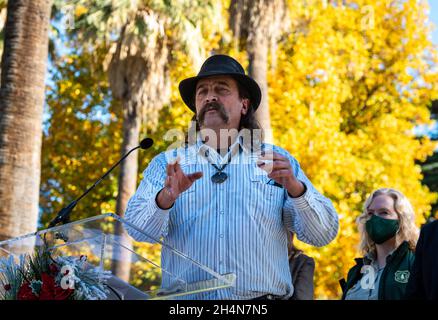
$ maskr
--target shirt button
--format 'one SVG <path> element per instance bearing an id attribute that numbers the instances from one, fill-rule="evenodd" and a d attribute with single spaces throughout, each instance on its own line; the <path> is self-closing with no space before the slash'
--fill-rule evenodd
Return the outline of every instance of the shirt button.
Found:
<path id="1" fill-rule="evenodd" d="M 220 234 L 219 237 L 222 238 L 225 236 L 222 234 Z"/>
<path id="2" fill-rule="evenodd" d="M 220 214 L 224 214 L 224 211 L 220 211 Z"/>

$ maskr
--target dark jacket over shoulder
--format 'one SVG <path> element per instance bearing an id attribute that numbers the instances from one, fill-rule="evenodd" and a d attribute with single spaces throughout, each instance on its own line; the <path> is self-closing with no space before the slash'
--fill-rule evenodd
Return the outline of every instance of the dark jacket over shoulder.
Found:
<path id="1" fill-rule="evenodd" d="M 438 221 L 434 221 L 424 226 L 421 230 L 419 240 L 417 244 L 414 264 L 411 277 L 409 281 L 406 296 L 407 299 L 419 299 L 438 300 Z"/>
<path id="2" fill-rule="evenodd" d="M 414 256 L 414 252 L 409 249 L 409 243 L 405 241 L 394 251 L 394 253 L 387 258 L 387 262 L 382 274 L 379 284 L 378 299 L 381 300 L 400 300 L 404 298 L 408 282 L 413 266 L 415 257 Z M 361 269 L 364 264 L 364 258 L 355 259 L 356 265 L 348 271 L 347 282 L 343 278 L 340 282 L 343 293 L 342 299 L 344 300 L 348 290 L 352 288 L 362 277 Z"/>
<path id="3" fill-rule="evenodd" d="M 293 296 L 289 300 L 313 300 L 314 296 L 314 287 L 313 283 L 315 264 L 314 259 L 302 253 L 301 253 L 289 259 L 289 264 L 294 290 Z"/>

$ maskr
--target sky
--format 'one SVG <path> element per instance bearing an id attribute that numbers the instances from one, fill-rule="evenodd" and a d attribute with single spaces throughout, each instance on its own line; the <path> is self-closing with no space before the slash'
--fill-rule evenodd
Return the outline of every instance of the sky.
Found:
<path id="1" fill-rule="evenodd" d="M 430 7 L 430 18 L 432 22 L 433 22 L 435 26 L 435 30 L 433 32 L 432 38 L 434 43 L 437 45 L 438 45 L 438 6 L 438 0 L 428 0 Z"/>
<path id="2" fill-rule="evenodd" d="M 438 0 L 428 0 L 430 8 L 430 19 L 434 25 L 434 29 L 432 35 L 432 40 L 435 45 L 438 45 Z M 422 125 L 418 126 L 414 129 L 414 133 L 418 135 L 421 135 L 428 134 L 431 132 L 437 132 L 438 130 L 438 122 L 436 122 L 430 125 Z M 436 151 L 438 151 L 438 146 L 437 144 Z"/>

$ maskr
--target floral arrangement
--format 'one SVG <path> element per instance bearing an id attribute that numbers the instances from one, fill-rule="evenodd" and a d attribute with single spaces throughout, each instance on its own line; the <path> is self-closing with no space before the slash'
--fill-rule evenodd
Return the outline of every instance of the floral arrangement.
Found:
<path id="1" fill-rule="evenodd" d="M 108 271 L 104 271 L 87 263 L 85 256 L 77 257 L 59 257 L 53 258 L 50 254 L 48 250 L 40 248 L 32 255 L 26 254 L 20 256 L 17 263 L 11 255 L 9 258 L 0 258 L 0 300 L 97 300 L 106 299 L 108 293 L 108 289 L 106 283 L 111 273 Z"/>

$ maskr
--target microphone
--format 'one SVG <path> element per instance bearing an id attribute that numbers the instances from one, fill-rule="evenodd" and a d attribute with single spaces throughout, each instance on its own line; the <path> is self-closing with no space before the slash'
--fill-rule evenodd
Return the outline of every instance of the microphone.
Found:
<path id="1" fill-rule="evenodd" d="M 116 163 L 100 178 L 80 196 L 76 200 L 72 201 L 69 205 L 65 207 L 58 212 L 56 217 L 51 221 L 48 227 L 49 228 L 53 227 L 59 223 L 65 224 L 65 223 L 69 222 L 70 213 L 81 199 L 86 195 L 94 188 L 116 167 L 132 152 L 140 148 L 144 150 L 150 148 L 153 144 L 153 140 L 150 138 L 144 138 L 138 146 L 132 149 L 127 153 Z"/>
<path id="2" fill-rule="evenodd" d="M 140 145 L 136 148 L 140 147 L 140 148 L 145 150 L 149 148 L 153 145 L 153 140 L 150 138 L 147 138 L 143 139 L 140 143 Z M 132 151 L 131 149 L 130 153 Z M 135 150 L 134 148 L 133 150 Z"/>

